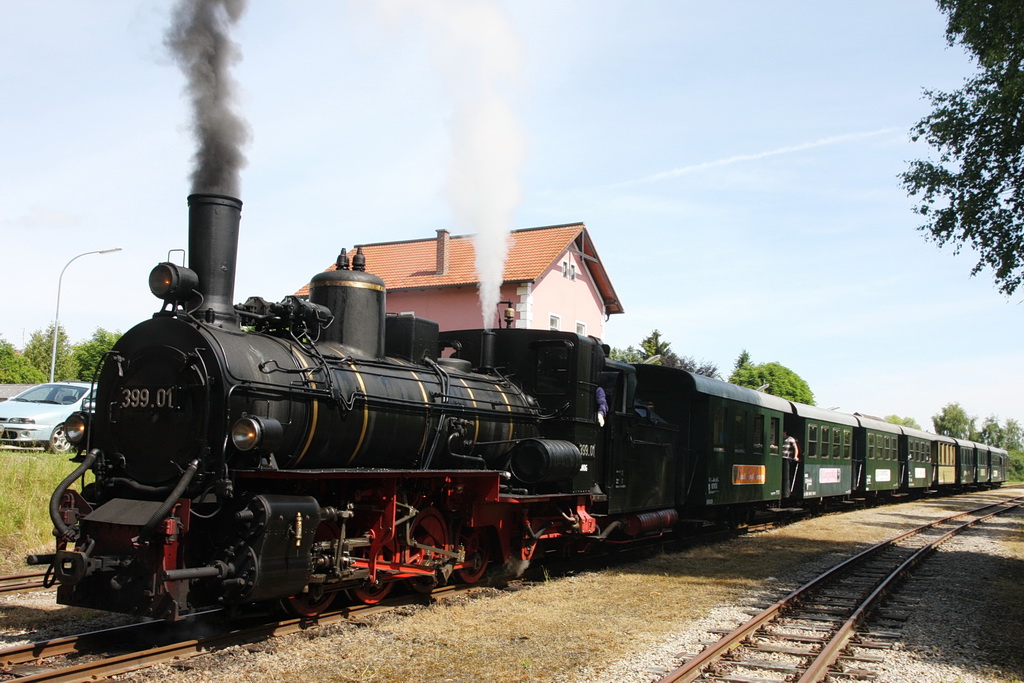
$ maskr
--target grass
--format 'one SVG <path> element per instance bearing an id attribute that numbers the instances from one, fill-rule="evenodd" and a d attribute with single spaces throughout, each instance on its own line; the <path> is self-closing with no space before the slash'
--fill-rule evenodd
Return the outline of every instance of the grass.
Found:
<path id="1" fill-rule="evenodd" d="M 0 453 L 0 574 L 10 574 L 25 570 L 24 558 L 26 554 L 53 552 L 52 523 L 49 518 L 48 507 L 51 495 L 56 487 L 76 466 L 67 455 L 57 455 L 43 451 L 2 449 Z"/>

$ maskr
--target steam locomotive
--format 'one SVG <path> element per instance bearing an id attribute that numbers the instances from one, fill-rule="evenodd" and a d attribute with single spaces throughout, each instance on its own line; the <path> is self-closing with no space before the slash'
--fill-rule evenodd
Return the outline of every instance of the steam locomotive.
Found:
<path id="1" fill-rule="evenodd" d="M 517 329 L 440 331 L 436 323 L 418 317 L 386 315 L 384 282 L 367 271 L 362 253 L 339 255 L 336 269 L 313 276 L 308 300 L 290 296 L 275 304 L 256 297 L 234 306 L 234 274 L 242 203 L 231 197 L 201 193 L 189 197 L 189 268 L 166 262 L 154 267 L 148 285 L 163 305 L 153 317 L 129 330 L 106 356 L 99 370 L 94 411 L 75 414 L 65 425 L 79 465 L 55 490 L 49 505 L 57 539 L 55 554 L 34 558 L 48 567 L 60 603 L 173 620 L 211 609 L 245 610 L 254 605 L 278 604 L 298 616 L 320 613 L 340 595 L 370 604 L 382 600 L 396 584 L 427 591 L 442 582 L 518 576 L 539 553 L 572 555 L 716 522 L 745 523 L 754 513 L 820 505 L 831 499 L 996 484 L 1005 480 L 1006 452 L 798 404 L 678 370 L 615 362 L 599 340 L 568 333 Z M 780 457 L 780 430 L 800 436 L 805 457 L 797 462 Z M 607 396 L 607 416 L 597 394 Z"/>

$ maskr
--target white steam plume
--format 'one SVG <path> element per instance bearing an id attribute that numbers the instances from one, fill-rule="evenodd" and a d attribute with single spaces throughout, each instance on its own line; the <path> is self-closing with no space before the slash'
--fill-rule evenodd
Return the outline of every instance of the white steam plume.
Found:
<path id="1" fill-rule="evenodd" d="M 451 124 L 452 151 L 445 191 L 458 230 L 475 233 L 476 270 L 480 283 L 479 293 L 483 327 L 490 328 L 494 324 L 509 243 L 509 232 L 514 224 L 514 212 L 521 199 L 521 172 L 525 155 L 525 134 L 512 103 L 512 97 L 521 85 L 523 50 L 520 39 L 510 19 L 496 0 L 432 0 L 428 2 L 405 0 L 382 0 L 382 6 L 388 10 L 400 9 L 407 13 L 416 12 L 425 18 L 432 37 L 435 59 L 451 92 L 454 108 Z"/>

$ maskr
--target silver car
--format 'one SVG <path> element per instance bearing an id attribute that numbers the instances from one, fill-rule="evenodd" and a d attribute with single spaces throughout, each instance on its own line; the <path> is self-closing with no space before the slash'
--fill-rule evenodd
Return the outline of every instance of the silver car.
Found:
<path id="1" fill-rule="evenodd" d="M 70 448 L 64 429 L 64 422 L 73 412 L 91 409 L 93 394 L 90 384 L 81 382 L 58 382 L 39 385 L 28 389 L 8 400 L 0 403 L 0 444 L 27 447 L 40 445 L 58 453 L 67 452 Z"/>

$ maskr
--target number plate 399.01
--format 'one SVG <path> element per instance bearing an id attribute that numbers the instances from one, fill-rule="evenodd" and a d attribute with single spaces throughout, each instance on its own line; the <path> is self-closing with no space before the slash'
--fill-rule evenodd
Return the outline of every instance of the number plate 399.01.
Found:
<path id="1" fill-rule="evenodd" d="M 178 409 L 177 401 L 179 392 L 177 387 L 126 387 L 121 390 L 120 408 L 125 409 Z"/>

